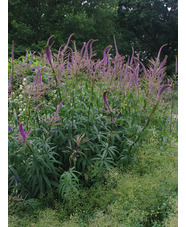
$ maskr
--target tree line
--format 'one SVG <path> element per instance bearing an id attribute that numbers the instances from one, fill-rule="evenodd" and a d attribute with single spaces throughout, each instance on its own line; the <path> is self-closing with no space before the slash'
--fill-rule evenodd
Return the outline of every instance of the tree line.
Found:
<path id="1" fill-rule="evenodd" d="M 162 51 L 162 55 L 168 55 L 167 65 L 168 73 L 174 72 L 175 58 L 178 52 L 178 0 L 8 0 L 8 8 L 9 12 L 8 17 L 9 34 L 8 38 L 9 48 L 9 57 L 11 54 L 11 47 L 13 39 L 15 43 L 15 56 L 18 57 L 25 54 L 26 50 L 35 51 L 39 52 L 45 47 L 47 39 L 54 34 L 53 40 L 55 40 L 53 47 L 57 49 L 66 42 L 69 36 L 74 33 L 73 38 L 76 42 L 77 48 L 81 48 L 83 43 L 91 39 L 97 39 L 98 41 L 94 43 L 94 49 L 96 50 L 98 58 L 102 58 L 102 54 L 105 47 L 111 44 L 114 46 L 113 34 L 117 41 L 118 49 L 119 53 L 125 56 L 131 55 L 133 47 L 136 53 L 140 54 L 140 58 L 145 62 L 149 57 L 153 57 L 157 55 L 158 51 L 163 44 L 167 44 Z M 113 47 L 111 54 L 116 54 Z"/>

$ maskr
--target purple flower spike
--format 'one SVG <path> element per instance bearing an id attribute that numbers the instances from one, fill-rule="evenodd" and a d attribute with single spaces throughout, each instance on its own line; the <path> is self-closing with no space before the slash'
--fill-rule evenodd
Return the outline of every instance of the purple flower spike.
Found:
<path id="1" fill-rule="evenodd" d="M 163 47 L 167 45 L 168 44 L 163 44 L 165 45 L 162 45 L 158 53 L 157 59 L 159 60 L 160 59 L 160 55 Z"/>
<path id="2" fill-rule="evenodd" d="M 82 56 L 84 48 L 85 48 L 86 44 L 86 41 L 85 43 L 84 41 L 83 46 L 81 49 L 81 53 L 80 51 L 81 55 Z"/>
<path id="3" fill-rule="evenodd" d="M 109 111 L 110 113 L 111 111 L 111 110 L 107 100 L 107 95 L 106 97 L 107 92 L 106 90 L 103 94 L 103 99 L 105 104 Z"/>
<path id="4" fill-rule="evenodd" d="M 47 42 L 47 45 L 49 45 L 50 39 L 55 35 L 51 35 L 53 36 L 50 36 Z"/>
<path id="5" fill-rule="evenodd" d="M 96 39 L 97 40 L 93 40 L 90 44 L 90 60 L 92 57 L 92 52 L 93 54 L 92 48 L 92 44 L 96 41 L 98 40 Z"/>
<path id="6" fill-rule="evenodd" d="M 85 47 L 84 56 L 85 57 L 88 59 L 88 46 L 91 40 L 89 40 L 86 45 Z"/>
<path id="7" fill-rule="evenodd" d="M 52 62 L 53 63 L 51 50 L 49 45 L 47 45 L 45 50 L 46 52 L 47 59 L 50 65 L 52 66 Z"/>
<path id="8" fill-rule="evenodd" d="M 18 181 L 18 178 L 15 178 L 15 181 Z"/>
<path id="9" fill-rule="evenodd" d="M 29 50 L 27 50 L 24 60 L 23 64 L 27 63 L 26 62 L 27 57 L 28 53 Z"/>
<path id="10" fill-rule="evenodd" d="M 23 131 L 22 123 L 21 123 L 17 120 L 19 126 L 19 130 L 20 134 L 19 136 L 24 140 L 24 144 L 26 141 L 25 139 L 28 137 L 32 130 L 28 131 L 25 133 L 24 129 Z M 23 143 L 21 141 L 17 139 L 17 141 Z"/>
<path id="11" fill-rule="evenodd" d="M 41 70 L 38 66 L 37 69 L 38 67 L 38 71 L 34 79 L 34 86 L 37 86 L 39 84 L 41 85 L 42 83 Z M 39 82 L 39 83 L 38 83 L 38 82 Z"/>
<path id="12" fill-rule="evenodd" d="M 165 84 L 167 85 L 162 85 L 159 90 L 157 94 L 157 98 L 160 98 L 164 91 L 169 87 L 171 87 L 171 85 L 169 84 Z"/>
<path id="13" fill-rule="evenodd" d="M 69 44 L 70 40 L 74 33 L 72 33 L 68 39 L 68 40 L 63 50 L 63 52 L 65 52 Z"/>
<path id="14" fill-rule="evenodd" d="M 35 53 L 35 50 L 32 54 L 29 64 L 30 65 L 31 65 L 33 58 L 33 57 Z"/>
<path id="15" fill-rule="evenodd" d="M 60 109 L 62 105 L 66 98 L 64 99 L 63 99 L 57 107 L 56 114 L 55 112 L 55 117 L 57 117 Z"/>
<path id="16" fill-rule="evenodd" d="M 19 123 L 19 131 L 23 140 L 24 139 L 28 136 L 27 135 L 23 129 L 22 125 L 23 124 Z"/>
<path id="17" fill-rule="evenodd" d="M 34 85 L 35 87 L 38 83 L 38 76 L 37 74 L 34 78 Z"/>
<path id="18" fill-rule="evenodd" d="M 42 83 L 41 70 L 39 67 L 38 68 L 37 66 L 38 70 L 37 74 L 39 81 L 40 86 Z"/>

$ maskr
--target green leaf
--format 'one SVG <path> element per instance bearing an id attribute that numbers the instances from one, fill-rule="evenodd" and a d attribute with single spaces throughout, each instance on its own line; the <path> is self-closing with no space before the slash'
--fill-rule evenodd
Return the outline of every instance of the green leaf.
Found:
<path id="1" fill-rule="evenodd" d="M 50 181 L 46 175 L 43 175 L 43 177 L 45 181 L 51 190 L 51 185 Z"/>

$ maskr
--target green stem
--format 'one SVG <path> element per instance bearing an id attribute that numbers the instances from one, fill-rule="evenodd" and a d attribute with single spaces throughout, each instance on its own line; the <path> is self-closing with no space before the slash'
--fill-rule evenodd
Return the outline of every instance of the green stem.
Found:
<path id="1" fill-rule="evenodd" d="M 34 157 L 34 152 L 29 143 L 26 141 L 26 144 L 32 153 Z"/>
<path id="2" fill-rule="evenodd" d="M 31 111 L 30 110 L 31 99 L 29 99 L 28 110 L 27 124 L 27 131 L 28 129 L 28 125 Z"/>
<path id="3" fill-rule="evenodd" d="M 56 73 L 52 65 L 51 66 L 52 70 L 56 84 L 56 87 L 58 92 L 58 96 L 60 100 L 62 99 L 59 86 L 58 81 L 56 75 Z"/>
<path id="4" fill-rule="evenodd" d="M 112 135 L 113 129 L 113 114 L 111 110 L 110 110 L 111 124 L 111 128 L 108 142 L 107 150 L 106 154 L 108 151 L 108 149 L 110 145 Z"/>
<path id="5" fill-rule="evenodd" d="M 38 111 L 36 109 L 36 117 L 37 123 L 40 129 L 39 117 L 38 116 Z"/>
<path id="6" fill-rule="evenodd" d="M 90 115 L 90 109 L 92 105 L 93 101 L 93 92 L 95 81 L 93 81 L 91 89 L 91 98 L 89 106 L 88 115 L 88 123 L 89 123 Z M 88 125 L 89 125 L 89 124 L 88 124 Z"/>
<path id="7" fill-rule="evenodd" d="M 171 113 L 170 126 L 170 135 L 172 132 L 172 119 L 173 113 L 174 101 L 174 97 L 173 99 L 174 94 L 174 92 L 171 98 Z"/>
<path id="8" fill-rule="evenodd" d="M 146 129 L 149 124 L 152 117 L 152 116 L 156 110 L 160 100 L 160 97 L 154 106 L 148 118 L 146 123 L 142 129 L 139 133 L 136 140 L 135 140 L 129 148 L 129 153 L 131 151 L 133 147 L 139 140 L 143 131 Z"/>
<path id="9" fill-rule="evenodd" d="M 73 93 L 72 102 L 72 110 L 73 108 L 72 113 L 72 137 L 73 139 L 74 130 L 73 132 L 74 124 L 74 107 L 75 109 L 74 104 L 75 103 L 74 96 L 74 89 L 73 91 L 72 95 Z"/>

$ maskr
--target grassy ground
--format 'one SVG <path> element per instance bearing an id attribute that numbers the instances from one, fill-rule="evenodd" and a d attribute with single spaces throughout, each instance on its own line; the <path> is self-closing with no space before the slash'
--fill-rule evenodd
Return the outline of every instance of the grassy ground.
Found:
<path id="1" fill-rule="evenodd" d="M 44 202 L 33 210 L 27 212 L 20 204 L 9 209 L 9 227 L 24 226 L 33 226 L 37 227 L 52 226 L 72 226 L 70 227 L 83 226 L 99 227 L 106 226 L 159 226 L 176 227 L 178 219 L 177 212 L 177 142 L 173 140 L 171 144 L 167 145 L 166 143 L 160 146 L 158 140 L 158 136 L 153 136 L 148 141 L 148 143 L 144 143 L 142 147 L 138 152 L 134 161 L 129 167 L 121 169 L 113 168 L 103 175 L 105 180 L 87 189 L 80 189 L 79 193 L 73 193 L 67 196 L 62 203 L 54 200 L 52 206 L 47 206 Z"/>

